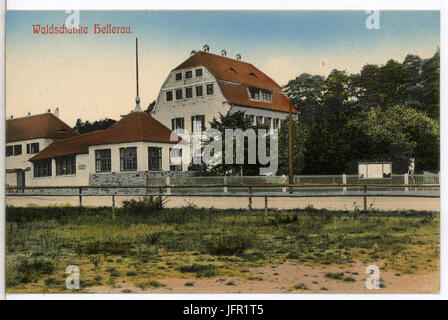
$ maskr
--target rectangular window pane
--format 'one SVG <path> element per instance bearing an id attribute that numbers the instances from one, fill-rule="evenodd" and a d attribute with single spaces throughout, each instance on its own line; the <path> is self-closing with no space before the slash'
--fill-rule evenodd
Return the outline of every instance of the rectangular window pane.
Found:
<path id="1" fill-rule="evenodd" d="M 200 132 L 204 130 L 205 130 L 205 116 L 203 115 L 199 115 L 195 116 L 192 116 L 192 132 Z"/>
<path id="2" fill-rule="evenodd" d="M 51 159 L 46 159 L 48 160 L 44 160 L 38 161 L 33 163 L 34 171 L 34 177 L 52 176 L 51 163 Z"/>
<path id="3" fill-rule="evenodd" d="M 186 98 L 192 98 L 193 94 L 193 90 L 192 87 L 187 87 L 186 90 Z"/>
<path id="4" fill-rule="evenodd" d="M 251 99 L 255 100 L 259 100 L 260 98 L 260 90 L 255 88 L 250 88 L 249 91 L 250 91 L 250 95 Z"/>
<path id="5" fill-rule="evenodd" d="M 185 78 L 189 79 L 187 78 L 192 78 L 192 71 L 186 71 L 185 76 Z"/>
<path id="6" fill-rule="evenodd" d="M 104 149 L 102 150 L 97 150 L 95 151 L 96 163 L 96 172 L 110 172 L 111 170 L 111 150 L 109 149 Z"/>
<path id="7" fill-rule="evenodd" d="M 70 156 L 66 157 L 56 158 L 56 175 L 67 175 L 76 174 L 76 156 Z"/>
<path id="8" fill-rule="evenodd" d="M 178 100 L 182 99 L 182 89 L 177 89 L 176 92 L 176 99 Z"/>
<path id="9" fill-rule="evenodd" d="M 137 148 L 135 147 L 130 147 L 126 148 L 120 148 L 120 170 L 123 171 L 136 171 L 137 169 Z"/>
<path id="10" fill-rule="evenodd" d="M 196 86 L 196 95 L 197 97 L 202 96 L 203 96 L 203 87 L 202 85 L 200 86 Z"/>
<path id="11" fill-rule="evenodd" d="M 182 73 L 176 73 L 176 77 L 175 75 L 176 79 L 177 80 L 181 80 L 182 78 Z"/>
<path id="12" fill-rule="evenodd" d="M 151 171 L 162 171 L 162 148 L 156 147 L 148 147 L 148 170 Z"/>
<path id="13" fill-rule="evenodd" d="M 181 129 L 185 129 L 184 124 L 184 118 L 175 118 L 173 119 L 172 120 L 172 130 Z"/>
<path id="14" fill-rule="evenodd" d="M 14 145 L 14 155 L 21 155 L 22 153 L 22 145 Z"/>
<path id="15" fill-rule="evenodd" d="M 167 91 L 166 94 L 166 101 L 172 101 L 173 99 L 173 95 L 172 91 Z"/>
<path id="16" fill-rule="evenodd" d="M 214 92 L 213 84 L 209 84 L 206 86 L 207 94 L 208 95 L 212 95 Z"/>
<path id="17" fill-rule="evenodd" d="M 196 77 L 202 76 L 202 69 L 196 69 Z"/>
<path id="18" fill-rule="evenodd" d="M 6 146 L 6 152 L 5 150 L 6 156 L 12 156 L 13 154 L 13 146 Z"/>
<path id="19" fill-rule="evenodd" d="M 256 123 L 257 125 L 261 125 L 263 122 L 263 117 L 261 116 L 257 116 L 256 119 Z"/>
<path id="20" fill-rule="evenodd" d="M 174 148 L 170 148 L 170 171 L 182 171 L 182 166 L 181 162 L 182 158 L 182 149 Z M 179 163 L 180 161 L 180 165 Z"/>

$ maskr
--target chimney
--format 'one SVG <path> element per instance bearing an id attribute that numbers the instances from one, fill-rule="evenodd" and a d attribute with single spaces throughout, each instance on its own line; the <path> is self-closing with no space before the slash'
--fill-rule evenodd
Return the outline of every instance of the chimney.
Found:
<path id="1" fill-rule="evenodd" d="M 204 44 L 203 49 L 204 52 L 209 52 L 209 50 L 210 48 L 208 44 Z"/>
<path id="2" fill-rule="evenodd" d="M 221 55 L 225 57 L 227 53 L 225 49 L 222 49 L 221 51 Z"/>
<path id="3" fill-rule="evenodd" d="M 28 111 L 27 116 L 31 116 L 31 112 L 29 112 Z"/>
<path id="4" fill-rule="evenodd" d="M 237 61 L 238 60 L 241 60 L 241 54 L 238 53 L 236 56 Z"/>
<path id="5" fill-rule="evenodd" d="M 60 108 L 56 107 L 53 113 L 55 116 L 59 118 L 59 109 Z"/>

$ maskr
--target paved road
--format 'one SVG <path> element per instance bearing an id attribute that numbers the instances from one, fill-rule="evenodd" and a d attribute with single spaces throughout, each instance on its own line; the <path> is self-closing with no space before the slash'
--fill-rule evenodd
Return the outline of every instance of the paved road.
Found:
<path id="1" fill-rule="evenodd" d="M 319 209 L 348 210 L 363 209 L 363 197 L 325 197 L 321 198 L 311 197 L 303 197 L 301 198 L 268 198 L 268 208 L 274 208 L 285 209 L 304 208 L 310 205 Z M 367 207 L 382 210 L 419 210 L 440 211 L 440 198 L 389 197 L 376 197 L 372 196 L 367 198 Z M 199 207 L 232 208 L 248 208 L 248 198 L 198 197 L 170 197 L 165 207 L 181 207 L 191 205 L 195 205 Z M 50 197 L 41 196 L 31 197 L 21 197 L 7 196 L 6 201 L 7 205 L 22 206 L 37 205 L 41 206 L 56 205 L 68 205 L 77 206 L 79 202 L 78 196 Z M 112 206 L 112 201 L 111 197 L 106 197 L 83 197 L 83 205 L 88 206 Z M 264 198 L 253 198 L 253 208 L 264 208 Z M 118 206 L 123 200 L 133 198 L 128 196 L 116 196 L 115 202 Z"/>

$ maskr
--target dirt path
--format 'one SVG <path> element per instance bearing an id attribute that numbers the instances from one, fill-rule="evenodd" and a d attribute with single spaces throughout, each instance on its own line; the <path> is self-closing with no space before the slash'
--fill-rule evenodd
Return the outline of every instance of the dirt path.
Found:
<path id="1" fill-rule="evenodd" d="M 288 261 L 279 266 L 268 266 L 250 269 L 248 274 L 251 280 L 234 277 L 209 279 L 172 279 L 158 280 L 165 287 L 142 289 L 131 283 L 120 283 L 114 288 L 103 286 L 86 288 L 85 292 L 106 293 L 234 293 L 437 293 L 440 289 L 440 272 L 435 272 L 427 274 L 401 275 L 397 273 L 388 271 L 381 271 L 381 289 L 367 289 L 365 279 L 369 276 L 366 272 L 367 265 L 356 261 L 351 267 L 337 268 L 333 267 L 315 268 L 301 265 Z M 324 276 L 328 273 L 342 273 L 344 278 L 352 278 L 352 281 L 335 280 Z M 381 267 L 381 263 L 377 263 L 377 267 Z"/>
<path id="2" fill-rule="evenodd" d="M 356 209 L 363 208 L 363 201 L 362 197 L 325 197 L 321 198 L 305 197 L 303 198 L 268 198 L 268 208 L 285 209 L 305 208 L 308 206 L 312 206 L 317 209 L 342 210 L 347 210 L 352 211 Z M 380 210 L 403 210 L 440 211 L 440 198 L 384 197 L 367 197 L 367 204 L 368 208 Z M 248 206 L 248 198 L 178 197 L 170 197 L 165 207 L 181 207 L 193 204 L 199 207 L 225 209 L 233 208 L 238 209 L 246 209 Z M 25 206 L 33 204 L 41 206 L 56 205 L 68 205 L 76 206 L 80 203 L 78 196 L 70 197 L 47 197 L 43 196 L 33 197 L 19 197 L 7 196 L 6 201 L 7 205 L 21 206 Z M 112 201 L 110 197 L 83 197 L 83 205 L 88 206 L 112 206 Z M 253 198 L 253 209 L 264 209 L 264 198 Z M 125 200 L 133 197 L 117 196 L 115 201 L 118 204 Z"/>

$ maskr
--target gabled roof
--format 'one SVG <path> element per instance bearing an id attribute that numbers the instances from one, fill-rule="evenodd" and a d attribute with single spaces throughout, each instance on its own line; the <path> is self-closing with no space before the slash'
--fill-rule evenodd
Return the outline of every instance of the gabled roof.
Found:
<path id="1" fill-rule="evenodd" d="M 39 138 L 61 139 L 78 135 L 74 130 L 50 112 L 41 114 L 6 120 L 6 142 L 10 142 L 34 139 Z"/>
<path id="2" fill-rule="evenodd" d="M 172 131 L 156 120 L 150 115 L 143 112 L 132 112 L 113 125 L 109 128 L 95 131 L 74 137 L 61 140 L 51 144 L 29 160 L 33 161 L 81 153 L 87 153 L 89 146 L 142 141 L 149 142 L 172 143 L 176 143 L 181 140 L 179 138 L 175 141 L 171 141 L 170 138 Z"/>
<path id="3" fill-rule="evenodd" d="M 267 75 L 251 64 L 246 62 L 202 51 L 199 51 L 193 55 L 173 70 L 174 71 L 204 66 L 209 70 L 218 81 L 222 92 L 228 103 L 283 112 L 288 112 L 291 105 L 293 113 L 299 113 L 293 106 L 289 98 L 281 92 L 282 87 Z M 268 90 L 273 92 L 273 99 L 272 103 L 250 100 L 247 90 L 250 87 Z"/>

